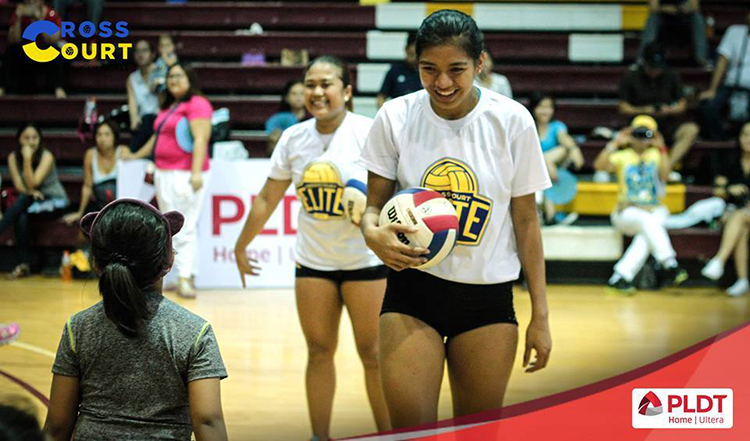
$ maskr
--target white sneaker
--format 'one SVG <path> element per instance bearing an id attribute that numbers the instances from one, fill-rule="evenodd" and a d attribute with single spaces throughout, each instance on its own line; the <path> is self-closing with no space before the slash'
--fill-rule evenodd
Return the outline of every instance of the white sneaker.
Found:
<path id="1" fill-rule="evenodd" d="M 724 266 L 720 260 L 713 258 L 707 263 L 701 271 L 701 274 L 707 278 L 715 281 L 721 278 L 723 274 L 724 270 Z"/>
<path id="2" fill-rule="evenodd" d="M 682 181 L 682 176 L 679 172 L 675 171 L 671 171 L 668 176 L 668 182 L 671 183 L 678 183 Z"/>
<path id="3" fill-rule="evenodd" d="M 726 289 L 726 294 L 732 297 L 737 297 L 741 296 L 749 291 L 750 291 L 750 282 L 746 279 L 738 279 L 733 285 Z"/>

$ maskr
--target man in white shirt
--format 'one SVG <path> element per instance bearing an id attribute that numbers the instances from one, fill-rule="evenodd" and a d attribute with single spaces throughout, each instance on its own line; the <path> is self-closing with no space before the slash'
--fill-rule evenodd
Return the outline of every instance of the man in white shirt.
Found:
<path id="1" fill-rule="evenodd" d="M 727 104 L 734 88 L 750 89 L 750 35 L 748 31 L 750 23 L 750 13 L 747 14 L 746 24 L 729 26 L 717 50 L 718 58 L 709 89 L 700 94 L 701 106 L 702 123 L 703 127 L 702 134 L 706 139 L 715 140 L 720 140 L 724 138 L 723 127 L 723 119 L 726 114 Z"/>

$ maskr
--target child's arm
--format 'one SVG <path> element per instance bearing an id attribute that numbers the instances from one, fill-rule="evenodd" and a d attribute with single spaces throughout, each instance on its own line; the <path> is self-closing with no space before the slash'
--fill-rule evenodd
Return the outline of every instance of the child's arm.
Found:
<path id="1" fill-rule="evenodd" d="M 59 441 L 67 441 L 71 439 L 77 418 L 79 407 L 79 378 L 54 374 L 51 388 L 49 409 L 44 427 L 44 429 L 52 440 Z"/>
<path id="2" fill-rule="evenodd" d="M 220 386 L 220 378 L 206 378 L 189 382 L 188 386 L 189 404 L 193 430 L 197 441 L 204 441 L 227 440 L 227 436 L 221 403 Z"/>

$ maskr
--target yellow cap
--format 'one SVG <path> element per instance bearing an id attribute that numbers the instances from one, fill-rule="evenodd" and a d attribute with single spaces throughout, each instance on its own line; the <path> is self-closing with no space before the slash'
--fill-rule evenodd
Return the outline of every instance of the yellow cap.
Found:
<path id="1" fill-rule="evenodd" d="M 634 129 L 640 127 L 644 127 L 653 131 L 657 131 L 658 127 L 656 120 L 652 117 L 648 115 L 639 115 L 634 118 L 631 123 L 630 127 Z"/>

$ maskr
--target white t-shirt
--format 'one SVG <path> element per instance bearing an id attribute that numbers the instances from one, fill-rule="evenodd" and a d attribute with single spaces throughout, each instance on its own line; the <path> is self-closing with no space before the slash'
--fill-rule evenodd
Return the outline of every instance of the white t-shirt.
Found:
<path id="1" fill-rule="evenodd" d="M 750 41 L 745 44 L 743 43 L 750 38 L 747 25 L 732 25 L 726 31 L 717 50 L 719 54 L 724 56 L 729 60 L 727 72 L 724 81 L 724 85 L 731 87 L 736 87 L 739 72 L 740 60 L 743 65 L 740 78 L 739 87 L 750 88 Z M 743 58 L 741 53 L 744 44 L 745 52 Z"/>
<path id="2" fill-rule="evenodd" d="M 366 171 L 357 162 L 372 122 L 370 118 L 348 112 L 346 117 L 333 136 L 323 135 L 318 132 L 313 119 L 294 125 L 284 131 L 278 142 L 271 158 L 271 171 L 268 177 L 278 180 L 291 179 L 297 190 L 297 195 L 302 205 L 298 219 L 298 229 L 296 250 L 298 263 L 310 268 L 323 271 L 354 270 L 383 264 L 366 245 L 359 229 L 344 217 L 341 202 L 344 186 L 348 179 L 355 177 L 366 181 Z"/>
<path id="3" fill-rule="evenodd" d="M 518 279 L 520 266 L 510 212 L 511 198 L 531 194 L 551 186 L 533 119 L 529 112 L 518 102 L 480 87 L 481 96 L 475 108 L 462 119 L 450 121 L 440 117 L 432 110 L 428 93 L 423 90 L 389 101 L 378 112 L 362 153 L 362 162 L 368 170 L 385 178 L 397 181 L 400 188 L 422 186 L 440 191 L 451 200 L 459 213 L 459 242 L 449 257 L 426 272 L 451 281 L 474 284 L 494 284 Z"/>

